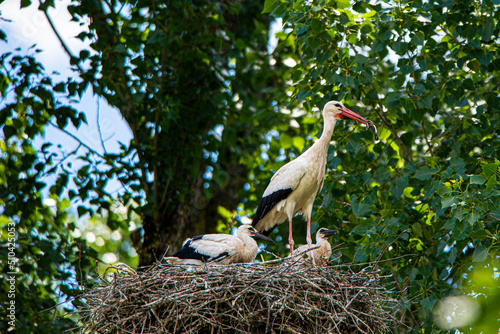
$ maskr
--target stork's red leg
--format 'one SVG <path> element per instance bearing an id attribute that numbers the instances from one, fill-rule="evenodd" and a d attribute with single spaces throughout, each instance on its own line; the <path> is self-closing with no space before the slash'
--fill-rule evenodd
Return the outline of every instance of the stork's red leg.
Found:
<path id="1" fill-rule="evenodd" d="M 290 250 L 290 255 L 293 255 L 294 247 L 294 242 L 292 234 L 292 219 L 290 216 L 289 221 L 289 239 L 288 239 Z"/>
<path id="2" fill-rule="evenodd" d="M 310 216 L 307 216 L 307 231 L 306 240 L 309 248 L 313 247 L 312 246 L 311 230 L 310 227 Z M 313 255 L 313 251 L 310 251 L 310 255 L 312 259 L 313 264 L 315 265 L 315 260 Z"/>

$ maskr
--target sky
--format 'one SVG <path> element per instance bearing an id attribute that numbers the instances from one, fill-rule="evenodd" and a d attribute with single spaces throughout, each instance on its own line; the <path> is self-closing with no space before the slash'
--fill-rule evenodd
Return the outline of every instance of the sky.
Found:
<path id="1" fill-rule="evenodd" d="M 58 79 L 63 80 L 74 75 L 70 68 L 69 57 L 66 53 L 44 14 L 37 9 L 39 4 L 36 0 L 28 7 L 20 9 L 20 0 L 6 0 L 0 4 L 0 29 L 7 33 L 8 43 L 0 41 L 0 54 L 20 48 L 20 55 L 35 54 L 34 49 L 29 49 L 34 45 L 43 52 L 36 54 L 36 59 L 44 65 L 46 73 L 59 72 Z M 84 124 L 78 129 L 68 125 L 67 130 L 93 149 L 102 153 L 104 150 L 99 133 L 100 128 L 106 151 L 110 153 L 119 151 L 119 141 L 128 144 L 132 136 L 130 129 L 117 110 L 109 106 L 104 99 L 98 99 L 89 88 L 80 100 L 72 103 L 74 108 L 85 113 L 88 125 Z M 71 16 L 66 8 L 70 0 L 55 0 L 56 8 L 49 8 L 48 12 L 58 31 L 73 54 L 78 55 L 81 50 L 90 48 L 88 44 L 74 37 L 87 27 L 71 20 Z M 54 148 L 61 144 L 63 151 L 68 152 L 73 150 L 79 145 L 73 138 L 54 127 L 48 126 L 43 137 L 37 138 L 34 143 L 37 148 L 48 142 L 52 143 Z M 118 182 L 110 182 L 108 191 L 115 192 L 122 188 Z M 73 169 L 77 169 L 80 165 L 77 161 L 73 161 Z M 54 175 L 52 180 L 43 180 L 50 184 L 56 180 Z M 78 153 L 84 153 L 84 147 Z M 13 98 L 8 96 L 6 102 Z M 0 107 L 5 101 L 0 101 Z"/>

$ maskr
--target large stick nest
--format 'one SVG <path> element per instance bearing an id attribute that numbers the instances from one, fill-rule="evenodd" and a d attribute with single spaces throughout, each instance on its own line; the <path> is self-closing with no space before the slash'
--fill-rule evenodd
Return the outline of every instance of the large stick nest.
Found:
<path id="1" fill-rule="evenodd" d="M 380 284 L 380 277 L 374 273 L 357 273 L 334 266 L 320 267 L 310 267 L 288 261 L 276 266 L 257 264 L 233 265 L 210 265 L 197 267 L 183 265 L 157 264 L 144 271 L 118 270 L 110 282 L 97 286 L 84 295 L 85 305 L 81 310 L 83 333 L 388 333 L 397 322 L 395 315 L 397 301 L 391 297 L 392 293 Z"/>

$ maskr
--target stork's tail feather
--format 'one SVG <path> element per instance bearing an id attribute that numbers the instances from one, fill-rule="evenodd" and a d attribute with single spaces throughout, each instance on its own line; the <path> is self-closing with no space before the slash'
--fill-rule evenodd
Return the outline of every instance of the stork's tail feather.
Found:
<path id="1" fill-rule="evenodd" d="M 294 190 L 290 188 L 278 190 L 262 198 L 260 202 L 254 217 L 252 221 L 252 226 L 259 232 L 266 236 L 267 236 L 274 230 L 275 226 L 279 224 L 279 222 L 270 228 L 266 230 L 259 226 L 259 222 L 272 210 L 274 206 L 283 200 L 287 198 L 289 194 Z"/>

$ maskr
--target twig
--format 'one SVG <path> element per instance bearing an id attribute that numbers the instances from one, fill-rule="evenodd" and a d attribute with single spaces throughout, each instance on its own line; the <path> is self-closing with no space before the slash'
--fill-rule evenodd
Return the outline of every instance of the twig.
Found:
<path id="1" fill-rule="evenodd" d="M 44 11 L 43 12 L 49 23 L 52 29 L 59 40 L 63 48 L 66 52 L 72 61 L 73 60 L 75 61 L 74 62 L 78 68 L 81 74 L 85 73 L 84 69 L 81 66 L 79 62 L 77 57 L 74 56 L 69 48 L 56 28 L 49 14 L 48 15 L 48 10 L 49 6 L 46 6 Z M 40 1 L 41 5 L 42 5 L 46 4 L 44 2 Z"/>
<path id="2" fill-rule="evenodd" d="M 493 219 L 496 219 L 494 220 L 500 221 L 500 219 L 496 217 L 495 217 L 489 213 L 486 213 L 486 215 Z"/>
<path id="3" fill-rule="evenodd" d="M 98 98 L 97 100 L 97 104 L 96 121 L 97 125 L 100 139 L 103 150 L 106 155 L 107 153 L 107 151 L 104 142 L 100 125 L 100 103 Z"/>
<path id="4" fill-rule="evenodd" d="M 383 251 L 378 257 L 374 267 L 373 268 L 372 272 L 378 270 L 378 264 L 380 261 L 380 260 L 385 253 L 391 245 L 395 243 L 402 235 L 404 233 L 410 231 L 410 229 L 405 229 L 392 241 L 387 245 Z"/>

